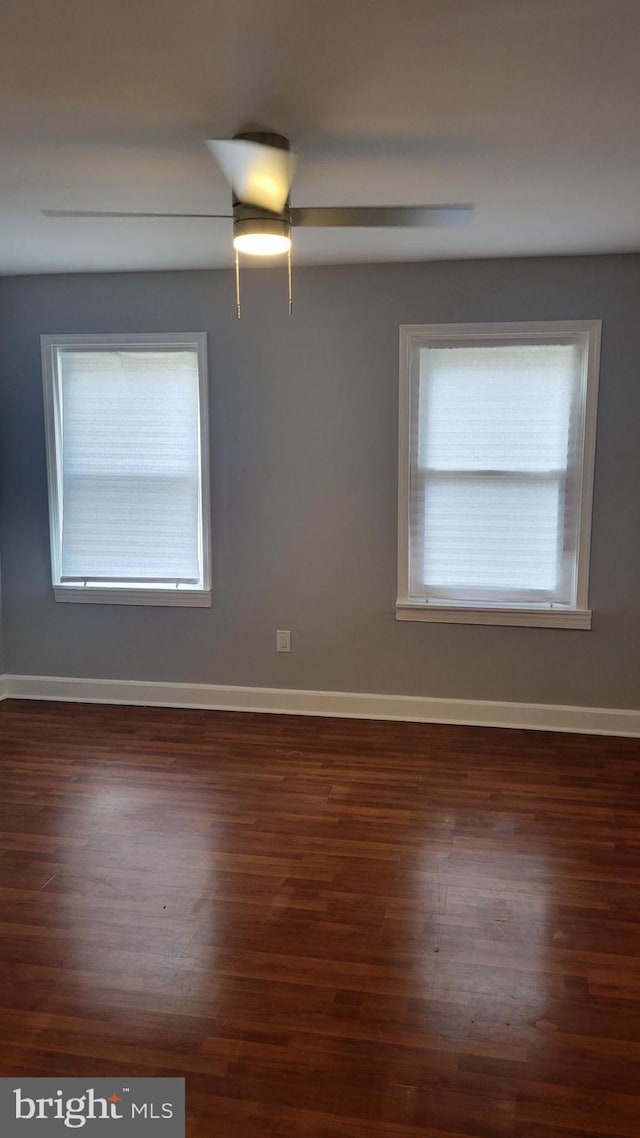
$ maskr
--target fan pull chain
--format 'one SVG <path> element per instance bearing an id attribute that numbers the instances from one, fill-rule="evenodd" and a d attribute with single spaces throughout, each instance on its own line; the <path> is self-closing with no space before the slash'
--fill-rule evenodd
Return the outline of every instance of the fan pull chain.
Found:
<path id="1" fill-rule="evenodd" d="M 235 249 L 235 289 L 236 315 L 239 320 L 241 317 L 241 298 L 240 275 L 240 260 L 238 248 Z M 287 271 L 288 293 L 288 314 L 292 315 L 292 270 L 291 247 L 288 248 L 287 255 Z"/>
<path id="2" fill-rule="evenodd" d="M 235 276 L 236 298 L 236 315 L 239 320 L 241 317 L 240 282 L 239 251 L 235 248 Z"/>

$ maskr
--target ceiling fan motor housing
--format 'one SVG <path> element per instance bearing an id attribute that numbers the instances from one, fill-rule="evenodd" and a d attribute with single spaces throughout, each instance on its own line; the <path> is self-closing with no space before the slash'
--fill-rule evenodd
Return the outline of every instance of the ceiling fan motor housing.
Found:
<path id="1" fill-rule="evenodd" d="M 291 222 L 288 197 L 282 212 L 276 213 L 266 209 L 244 203 L 233 195 L 234 238 L 256 233 L 287 238 L 290 237 Z M 290 151 L 290 143 L 287 138 L 274 132 L 246 131 L 234 135 L 234 140 L 242 140 L 286 151 Z"/>
<path id="2" fill-rule="evenodd" d="M 288 208 L 279 214 L 238 202 L 234 202 L 233 208 L 234 224 L 234 237 L 240 237 L 251 234 L 262 234 L 272 236 L 290 237 L 291 222 Z"/>
<path id="3" fill-rule="evenodd" d="M 233 140 L 240 140 L 258 143 L 258 144 L 288 151 L 290 150 L 290 142 L 286 137 L 274 132 L 253 131 L 239 132 L 233 136 Z"/>

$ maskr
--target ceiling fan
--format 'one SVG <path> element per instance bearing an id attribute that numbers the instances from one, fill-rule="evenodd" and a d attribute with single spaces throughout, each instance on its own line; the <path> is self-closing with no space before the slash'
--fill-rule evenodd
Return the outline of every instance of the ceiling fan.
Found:
<path id="1" fill-rule="evenodd" d="M 208 140 L 207 145 L 233 190 L 232 214 L 172 213 L 44 209 L 42 213 L 47 217 L 86 218 L 178 218 L 227 219 L 233 221 L 233 240 L 236 262 L 236 308 L 240 316 L 239 275 L 239 252 L 260 256 L 288 254 L 289 308 L 291 312 L 291 230 L 298 227 L 367 228 L 456 226 L 468 224 L 475 208 L 470 204 L 445 204 L 394 206 L 340 206 L 294 207 L 289 204 L 289 194 L 295 168 L 295 156 L 291 153 L 289 140 L 274 132 L 252 131 L 238 134 L 229 140 Z"/>

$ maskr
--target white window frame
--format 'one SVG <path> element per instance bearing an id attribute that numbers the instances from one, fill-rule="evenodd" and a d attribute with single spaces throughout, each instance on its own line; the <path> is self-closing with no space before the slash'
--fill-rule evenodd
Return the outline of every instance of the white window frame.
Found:
<path id="1" fill-rule="evenodd" d="M 592 613 L 588 606 L 588 588 L 601 328 L 601 320 L 502 323 L 404 325 L 400 327 L 399 472 L 398 560 L 398 593 L 396 605 L 396 620 L 591 629 Z M 413 597 L 409 593 L 409 524 L 411 423 L 412 390 L 419 377 L 419 351 L 421 347 L 464 346 L 470 342 L 490 345 L 563 343 L 581 341 L 585 346 L 581 405 L 583 437 L 584 441 L 578 475 L 579 495 L 578 535 L 575 598 L 571 604 L 521 603 L 492 605 L 485 602 L 451 602 Z"/>
<path id="2" fill-rule="evenodd" d="M 132 334 L 70 335 L 41 335 L 41 342 L 48 483 L 52 579 L 55 600 L 63 602 L 192 607 L 211 607 L 211 565 L 209 467 L 207 333 L 137 333 Z M 196 351 L 199 381 L 200 501 L 199 505 L 202 578 L 199 585 L 162 585 L 106 582 L 102 584 L 93 582 L 82 585 L 65 583 L 61 579 L 62 541 L 62 444 L 60 414 L 60 388 L 59 353 L 68 350 L 101 351 L 127 351 L 136 348 L 147 351 L 172 349 Z"/>

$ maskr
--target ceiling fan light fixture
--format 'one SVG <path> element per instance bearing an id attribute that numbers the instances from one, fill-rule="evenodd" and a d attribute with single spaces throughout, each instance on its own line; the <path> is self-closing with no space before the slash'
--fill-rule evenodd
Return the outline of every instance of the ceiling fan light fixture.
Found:
<path id="1" fill-rule="evenodd" d="M 288 253 L 291 247 L 290 226 L 288 222 L 279 218 L 253 218 L 234 221 L 234 233 L 233 244 L 235 249 L 242 253 L 258 256 L 271 256 Z"/>

